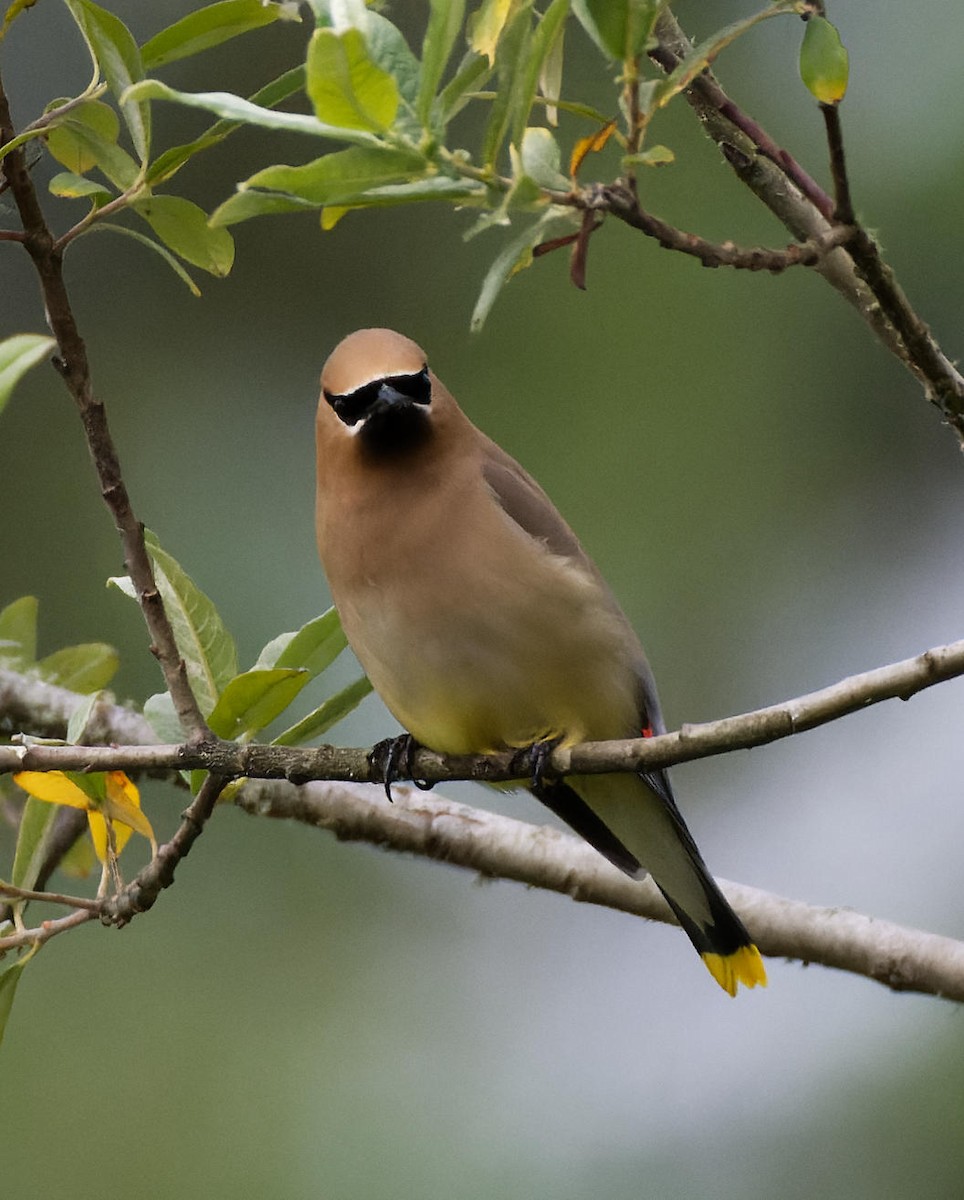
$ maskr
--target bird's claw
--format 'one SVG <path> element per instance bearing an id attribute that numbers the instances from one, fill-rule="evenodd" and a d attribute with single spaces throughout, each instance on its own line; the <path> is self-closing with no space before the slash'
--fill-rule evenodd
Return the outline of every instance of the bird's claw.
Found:
<path id="1" fill-rule="evenodd" d="M 512 770 L 518 768 L 520 775 L 529 775 L 531 790 L 536 794 L 545 789 L 546 783 L 545 777 L 553 753 L 562 740 L 561 736 L 551 738 L 544 738 L 520 749 L 514 756 L 512 762 Z"/>
<path id="2" fill-rule="evenodd" d="M 414 757 L 421 745 L 409 732 L 376 743 L 368 755 L 368 763 L 375 775 L 380 776 L 389 802 L 392 803 L 391 784 L 404 780 L 409 781 L 421 790 L 430 790 L 433 785 L 429 782 L 414 778 Z"/>

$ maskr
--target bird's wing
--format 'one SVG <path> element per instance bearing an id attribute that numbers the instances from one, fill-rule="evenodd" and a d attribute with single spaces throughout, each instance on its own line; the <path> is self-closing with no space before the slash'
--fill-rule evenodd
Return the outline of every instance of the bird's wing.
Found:
<path id="1" fill-rule="evenodd" d="M 598 578 L 598 572 L 572 531 L 541 487 L 521 466 L 497 445 L 486 438 L 482 463 L 482 472 L 485 481 L 503 511 L 530 536 L 544 543 L 551 552 L 576 561 Z"/>
<path id="2" fill-rule="evenodd" d="M 538 483 L 512 458 L 495 443 L 486 437 L 481 470 L 486 483 L 503 511 L 525 532 L 542 543 L 551 552 L 576 562 L 594 578 L 602 594 L 603 601 L 625 622 L 628 634 L 627 645 L 633 658 L 632 666 L 638 681 L 638 721 L 636 727 L 621 731 L 621 736 L 630 737 L 666 732 L 654 679 L 646 657 L 631 626 L 596 566 L 586 553 L 575 534 Z M 669 785 L 660 771 L 654 776 L 656 794 L 667 792 Z"/>

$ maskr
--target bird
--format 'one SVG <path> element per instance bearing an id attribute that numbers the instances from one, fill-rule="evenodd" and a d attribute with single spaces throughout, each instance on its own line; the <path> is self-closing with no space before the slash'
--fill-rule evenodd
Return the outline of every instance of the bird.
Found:
<path id="1" fill-rule="evenodd" d="M 415 743 L 444 755 L 477 755 L 542 746 L 546 759 L 555 747 L 666 732 L 651 668 L 633 628 L 594 563 L 542 488 L 511 456 L 473 424 L 430 368 L 425 353 L 413 340 L 389 329 L 365 327 L 340 340 L 323 367 L 316 423 L 317 472 L 316 525 L 320 558 L 347 641 L 383 702 Z M 760 952 L 710 874 L 677 806 L 668 775 L 660 769 L 551 779 L 537 769 L 528 784 L 537 798 L 619 869 L 635 880 L 651 876 L 712 976 L 729 995 L 767 981 Z"/>

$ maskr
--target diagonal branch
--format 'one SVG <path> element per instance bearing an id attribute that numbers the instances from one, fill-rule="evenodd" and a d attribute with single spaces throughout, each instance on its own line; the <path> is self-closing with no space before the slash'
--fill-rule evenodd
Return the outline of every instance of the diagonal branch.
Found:
<path id="1" fill-rule="evenodd" d="M 847 245 L 823 257 L 814 267 L 856 310 L 887 348 L 915 375 L 927 395 L 964 441 L 964 376 L 942 351 L 934 336 L 912 307 L 880 255 L 878 246 L 859 224 Z M 826 235 L 832 227 L 834 202 L 772 138 L 731 100 L 708 69 L 695 79 L 685 95 L 707 133 L 737 175 L 800 241 Z M 671 13 L 664 9 L 656 25 L 658 44 L 650 56 L 665 70 L 671 70 L 694 49 Z"/>
<path id="2" fill-rule="evenodd" d="M 53 361 L 77 407 L 100 485 L 102 497 L 114 520 L 123 547 L 126 566 L 132 580 L 152 640 L 152 644 L 186 736 L 199 739 L 211 736 L 190 686 L 185 665 L 181 657 L 156 584 L 141 525 L 133 512 L 103 404 L 94 393 L 85 346 L 72 311 L 63 272 L 63 252 L 53 240 L 21 148 L 9 152 L 0 163 L 0 178 L 5 180 L 16 204 L 23 228 L 23 244 L 35 266 L 43 298 L 48 324 L 58 344 L 58 355 Z M 0 145 L 12 139 L 14 132 L 7 98 L 0 81 Z"/>
<path id="3" fill-rule="evenodd" d="M 651 879 L 642 883 L 628 879 L 583 842 L 566 833 L 421 795 L 412 789 L 398 789 L 393 806 L 386 804 L 380 789 L 347 784 L 315 783 L 300 788 L 278 783 L 246 785 L 236 803 L 253 815 L 292 819 L 330 831 L 341 840 L 360 840 L 469 869 L 487 877 L 505 878 L 645 918 L 675 924 L 673 916 Z M 864 916 L 846 909 L 814 907 L 746 886 L 718 881 L 763 954 L 827 966 L 867 976 L 895 990 L 921 992 L 964 1001 L 964 943 Z"/>
<path id="4" fill-rule="evenodd" d="M 716 243 L 690 232 L 679 229 L 643 209 L 639 201 L 634 179 L 590 189 L 589 197 L 574 192 L 573 198 L 591 210 L 608 212 L 628 225 L 655 239 L 661 247 L 698 258 L 703 266 L 710 268 L 727 267 L 744 270 L 780 273 L 793 266 L 817 266 L 828 253 L 852 240 L 855 230 L 848 225 L 831 225 L 825 232 L 779 249 L 760 247 L 742 247 L 730 242 Z"/>

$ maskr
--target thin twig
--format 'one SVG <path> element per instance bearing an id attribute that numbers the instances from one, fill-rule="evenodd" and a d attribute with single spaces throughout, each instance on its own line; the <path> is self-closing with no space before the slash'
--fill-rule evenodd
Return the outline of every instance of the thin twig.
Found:
<path id="1" fill-rule="evenodd" d="M 102 923 L 122 927 L 130 922 L 134 916 L 151 908 L 162 890 L 173 884 L 176 867 L 187 855 L 204 828 L 228 780 L 211 774 L 206 777 L 191 805 L 182 815 L 181 823 L 170 841 L 160 846 L 156 855 L 138 874 L 135 878 L 115 895 L 104 898 L 99 913 Z"/>
<path id="2" fill-rule="evenodd" d="M 835 201 L 833 219 L 842 224 L 853 224 L 855 219 L 845 158 L 841 123 L 837 104 L 821 104 L 820 108 L 824 118 L 828 144 L 831 172 L 834 183 Z"/>
<path id="3" fill-rule="evenodd" d="M 37 271 L 49 326 L 58 343 L 59 357 L 54 361 L 78 409 L 105 502 L 114 519 L 124 550 L 126 567 L 132 579 L 152 641 L 152 652 L 156 655 L 187 738 L 203 739 L 211 736 L 189 684 L 187 673 L 156 585 L 141 526 L 132 509 L 103 404 L 93 392 L 85 345 L 76 324 L 63 276 L 62 255 L 47 224 L 21 149 L 13 150 L 0 162 L 0 171 L 7 181 L 19 212 L 25 236 L 24 243 Z M 0 81 L 0 144 L 15 136 L 8 101 Z"/>
<path id="4" fill-rule="evenodd" d="M 55 936 L 83 924 L 92 919 L 96 915 L 92 910 L 80 909 L 64 917 L 44 922 L 38 927 L 24 930 L 6 937 L 0 937 L 0 954 L 13 949 L 18 949 L 28 946 L 40 946 Z"/>
<path id="5" fill-rule="evenodd" d="M 678 229 L 641 207 L 631 179 L 626 182 L 597 188 L 588 203 L 596 208 L 601 207 L 630 226 L 657 240 L 661 247 L 696 257 L 707 268 L 728 267 L 738 269 L 779 273 L 793 266 L 813 266 L 834 249 L 847 243 L 853 235 L 852 227 L 841 225 L 833 227 L 821 234 L 778 250 L 760 247 L 740 247 L 731 242 L 715 243 L 696 234 Z"/>
<path id="6" fill-rule="evenodd" d="M 833 202 L 826 192 L 793 157 L 785 148 L 781 147 L 757 121 L 738 107 L 724 91 L 712 73 L 707 70 L 695 78 L 691 86 L 691 94 L 696 94 L 746 135 L 758 151 L 766 157 L 784 173 L 828 221 L 833 216 Z M 659 40 L 648 55 L 668 74 L 676 68 L 683 59 L 676 51 L 685 43 L 685 37 L 669 14 L 665 13 L 657 25 Z"/>
<path id="7" fill-rule="evenodd" d="M 883 261 L 877 244 L 865 229 L 856 222 L 845 155 L 839 106 L 830 104 L 820 104 L 827 135 L 830 165 L 835 189 L 835 219 L 855 226 L 854 237 L 847 242 L 847 250 L 854 262 L 859 276 L 872 291 L 888 320 L 898 334 L 908 354 L 923 374 L 929 398 L 964 438 L 964 392 L 946 370 L 947 363 L 928 328 L 912 308 L 890 269 Z"/>
<path id="8" fill-rule="evenodd" d="M 821 259 L 814 267 L 856 310 L 890 351 L 917 377 L 928 399 L 936 405 L 964 443 L 964 376 L 943 352 L 930 331 L 911 306 L 869 234 L 860 225 L 847 245 Z M 803 171 L 801 167 L 729 99 L 710 70 L 696 77 L 685 95 L 705 128 L 741 181 L 801 240 L 827 233 L 834 203 Z M 692 52 L 692 45 L 668 10 L 663 10 L 656 27 L 659 47 L 652 56 L 667 69 Z"/>
<path id="9" fill-rule="evenodd" d="M 101 902 L 89 898 L 50 892 L 19 888 L 0 881 L 0 894 L 15 900 L 30 901 L 41 901 L 86 910 L 92 913 L 99 913 L 101 906 Z"/>

